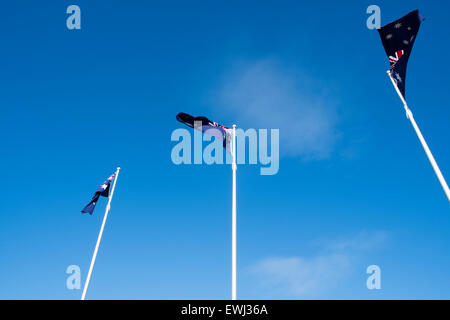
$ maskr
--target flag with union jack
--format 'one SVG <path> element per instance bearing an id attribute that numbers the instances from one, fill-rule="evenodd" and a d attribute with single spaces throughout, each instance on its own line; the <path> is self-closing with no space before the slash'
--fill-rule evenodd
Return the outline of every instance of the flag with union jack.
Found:
<path id="1" fill-rule="evenodd" d="M 415 10 L 403 17 L 386 25 L 378 30 L 383 45 L 390 62 L 391 74 L 404 98 L 405 96 L 405 84 L 407 64 L 421 23 L 424 19 L 420 14 L 418 10 Z"/>
<path id="2" fill-rule="evenodd" d="M 99 187 L 94 194 L 91 200 L 85 207 L 82 211 L 82 213 L 88 213 L 92 215 L 93 212 L 98 201 L 100 197 L 101 196 L 105 197 L 109 197 L 109 192 L 111 184 L 115 177 L 115 174 L 113 174 L 101 185 Z"/>
<path id="3" fill-rule="evenodd" d="M 222 140 L 223 142 L 223 146 L 227 151 L 231 153 L 231 147 L 230 143 L 232 138 L 232 129 L 219 124 L 216 122 L 212 121 L 207 118 L 203 116 L 192 116 L 188 114 L 182 112 L 176 115 L 176 119 L 180 122 L 190 127 L 208 134 Z"/>

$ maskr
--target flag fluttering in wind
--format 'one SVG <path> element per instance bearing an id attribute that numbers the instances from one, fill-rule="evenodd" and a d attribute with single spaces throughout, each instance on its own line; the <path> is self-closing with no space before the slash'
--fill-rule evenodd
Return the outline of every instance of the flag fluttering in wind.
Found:
<path id="1" fill-rule="evenodd" d="M 89 203 L 82 211 L 82 213 L 88 213 L 92 215 L 93 212 L 98 201 L 100 197 L 100 196 L 107 197 L 109 196 L 109 192 L 112 180 L 113 182 L 115 175 L 116 174 L 113 174 L 97 189 L 94 195 Z"/>
<path id="2" fill-rule="evenodd" d="M 418 10 L 414 10 L 405 16 L 378 29 L 381 40 L 390 62 L 391 74 L 399 89 L 404 98 L 405 96 L 405 84 L 407 64 L 416 38 L 419 30 L 420 25 L 424 18 L 420 15 Z"/>
<path id="3" fill-rule="evenodd" d="M 420 15 L 418 10 L 415 10 L 403 17 L 378 29 L 383 45 L 390 62 L 390 69 L 387 73 L 397 93 L 403 104 L 407 118 L 411 123 L 416 133 L 442 187 L 450 203 L 450 190 L 440 169 L 414 118 L 413 114 L 407 103 L 405 96 L 405 81 L 407 64 L 421 24 L 424 19 L 422 15 Z"/>
<path id="4" fill-rule="evenodd" d="M 217 122 L 212 121 L 207 118 L 203 116 L 192 116 L 188 114 L 180 112 L 176 117 L 178 121 L 190 127 L 215 137 L 223 141 L 223 147 L 230 153 L 230 143 L 232 136 L 232 129 L 218 124 Z"/>

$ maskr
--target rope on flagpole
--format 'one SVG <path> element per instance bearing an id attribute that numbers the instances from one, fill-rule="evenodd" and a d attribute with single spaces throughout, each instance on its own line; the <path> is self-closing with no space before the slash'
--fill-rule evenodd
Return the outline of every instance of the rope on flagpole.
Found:
<path id="1" fill-rule="evenodd" d="M 387 73 L 389 76 L 396 91 L 400 98 L 403 103 L 406 113 L 407 118 L 409 119 L 423 147 L 427 156 L 444 191 L 447 197 L 450 203 L 450 190 L 431 152 L 417 124 L 414 119 L 412 111 L 410 110 L 404 97 L 400 91 L 395 80 L 393 78 L 389 69 Z"/>
<path id="2" fill-rule="evenodd" d="M 116 183 L 118 178 L 119 172 L 121 168 L 119 167 L 118 167 L 116 172 L 114 181 L 105 211 L 104 217 L 98 237 L 96 245 L 91 262 L 87 277 L 83 291 L 82 295 L 81 300 L 85 300 L 86 295 L 95 262 L 97 255 L 99 247 L 103 233 L 105 225 L 110 209 L 111 200 L 112 200 L 114 194 Z"/>
<path id="3" fill-rule="evenodd" d="M 232 144 L 232 160 L 233 158 L 232 165 L 233 180 L 232 189 L 232 301 L 237 299 L 236 291 L 236 286 L 237 260 L 237 244 L 236 235 L 237 231 L 236 224 L 237 226 L 236 201 L 236 173 L 237 169 L 236 158 L 236 125 L 233 125 Z"/>

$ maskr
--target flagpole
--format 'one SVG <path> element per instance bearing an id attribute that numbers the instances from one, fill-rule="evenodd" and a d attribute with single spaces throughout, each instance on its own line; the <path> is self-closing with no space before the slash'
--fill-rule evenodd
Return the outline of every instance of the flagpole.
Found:
<path id="1" fill-rule="evenodd" d="M 420 141 L 431 164 L 450 203 L 450 190 L 436 162 L 422 134 L 418 126 L 415 121 L 412 113 L 408 106 L 406 101 L 399 89 L 396 83 L 391 74 L 391 70 L 388 70 L 387 73 L 389 76 L 396 91 L 400 98 L 403 103 L 406 113 L 407 118 L 409 119 Z"/>
<path id="2" fill-rule="evenodd" d="M 83 291 L 82 295 L 81 300 L 85 300 L 86 295 L 95 262 L 97 256 L 98 250 L 101 240 L 105 225 L 108 215 L 110 208 L 111 201 L 113 197 L 115 188 L 119 173 L 120 169 L 120 167 L 118 167 L 116 172 L 114 181 L 105 211 L 104 217 L 98 237 L 96 245 L 91 262 L 87 277 Z"/>
<path id="3" fill-rule="evenodd" d="M 237 255 L 236 226 L 237 222 L 236 205 L 236 173 L 237 169 L 236 158 L 236 125 L 233 125 L 232 146 L 232 172 L 233 176 L 232 195 L 232 300 L 236 300 L 236 277 L 237 269 L 236 265 Z"/>

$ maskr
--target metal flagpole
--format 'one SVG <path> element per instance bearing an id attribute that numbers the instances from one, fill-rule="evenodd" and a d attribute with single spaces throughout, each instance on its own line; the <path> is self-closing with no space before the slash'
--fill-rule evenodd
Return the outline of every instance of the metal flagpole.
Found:
<path id="1" fill-rule="evenodd" d="M 232 140 L 233 138 L 232 147 L 232 172 L 233 176 L 232 191 L 232 300 L 236 300 L 236 270 L 237 272 L 236 263 L 236 232 L 236 174 L 237 169 L 236 158 L 236 125 L 232 125 L 233 131 Z"/>
<path id="2" fill-rule="evenodd" d="M 118 167 L 116 172 L 114 181 L 105 211 L 104 217 L 98 237 L 96 245 L 91 262 L 87 277 L 83 291 L 82 295 L 81 300 L 85 300 L 86 293 L 88 288 L 93 269 L 98 251 L 98 250 L 104 229 L 104 228 L 110 209 L 111 200 L 112 200 L 115 188 L 119 173 L 120 169 L 120 167 Z"/>
<path id="3" fill-rule="evenodd" d="M 450 190 L 436 162 L 418 126 L 415 121 L 412 113 L 407 104 L 405 99 L 398 88 L 396 83 L 391 74 L 390 69 L 387 73 L 393 84 L 399 96 L 403 103 L 406 113 L 407 118 L 409 119 L 423 147 L 434 170 L 447 197 L 450 203 Z"/>

